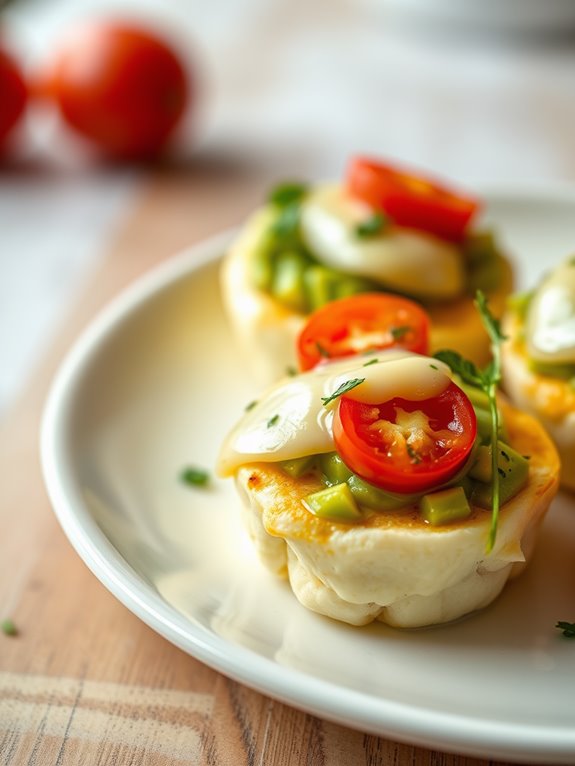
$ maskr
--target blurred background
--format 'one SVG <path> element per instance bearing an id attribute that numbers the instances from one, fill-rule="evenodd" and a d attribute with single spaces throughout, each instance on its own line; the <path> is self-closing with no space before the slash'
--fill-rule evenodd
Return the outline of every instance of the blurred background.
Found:
<path id="1" fill-rule="evenodd" d="M 0 49 L 8 51 L 21 70 L 30 92 L 27 108 L 3 143 L 0 173 L 0 416 L 9 407 L 77 296 L 158 164 L 111 158 L 73 132 L 47 96 L 46 75 L 62 50 L 62 40 L 79 24 L 118 20 L 145 25 L 166 40 L 192 82 L 185 112 L 178 121 L 168 155 L 167 167 L 190 173 L 217 173 L 225 184 L 226 174 L 256 173 L 270 182 L 284 178 L 339 178 L 350 155 L 360 153 L 398 160 L 478 190 L 496 184 L 518 187 L 575 180 L 575 0 L 226 0 L 141 0 L 113 2 L 90 0 L 13 0 L 0 8 Z M 0 116 L 9 98 L 0 81 Z M 85 47 L 82 62 L 90 67 L 93 54 Z"/>

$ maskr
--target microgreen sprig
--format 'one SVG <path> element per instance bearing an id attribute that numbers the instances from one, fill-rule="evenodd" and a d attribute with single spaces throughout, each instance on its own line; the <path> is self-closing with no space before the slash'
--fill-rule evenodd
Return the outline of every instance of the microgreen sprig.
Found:
<path id="1" fill-rule="evenodd" d="M 575 638 L 575 622 L 562 621 L 558 621 L 555 627 L 562 631 L 563 635 L 568 638 Z"/>
<path id="2" fill-rule="evenodd" d="M 501 330 L 499 321 L 494 317 L 489 309 L 487 300 L 484 294 L 478 290 L 476 294 L 475 304 L 491 343 L 492 360 L 483 368 L 479 368 L 472 362 L 453 351 L 440 351 L 435 354 L 436 358 L 446 363 L 463 381 L 484 391 L 488 397 L 491 422 L 492 498 L 492 514 L 488 545 L 488 552 L 492 551 L 496 538 L 500 506 L 500 480 L 498 468 L 498 456 L 497 445 L 499 426 L 499 415 L 496 397 L 497 387 L 501 379 L 501 345 L 505 338 Z"/>

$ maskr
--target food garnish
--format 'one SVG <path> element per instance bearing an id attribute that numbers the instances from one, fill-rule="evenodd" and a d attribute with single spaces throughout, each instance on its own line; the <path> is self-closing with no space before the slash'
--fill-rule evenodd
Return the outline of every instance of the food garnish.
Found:
<path id="1" fill-rule="evenodd" d="M 185 485 L 196 487 L 205 486 L 209 481 L 210 476 L 207 470 L 194 466 L 187 466 L 180 472 L 180 479 Z"/>

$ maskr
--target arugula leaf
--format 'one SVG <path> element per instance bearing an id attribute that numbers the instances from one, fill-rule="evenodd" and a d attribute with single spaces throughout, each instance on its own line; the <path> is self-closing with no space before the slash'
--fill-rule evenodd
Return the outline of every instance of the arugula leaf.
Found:
<path id="1" fill-rule="evenodd" d="M 344 382 L 338 387 L 334 393 L 327 397 L 322 397 L 322 401 L 324 406 L 326 406 L 339 397 L 348 392 L 359 385 L 365 381 L 365 378 L 355 378 Z"/>
<path id="2" fill-rule="evenodd" d="M 575 638 L 575 622 L 558 621 L 555 627 L 562 630 L 564 636 L 568 638 Z"/>
<path id="3" fill-rule="evenodd" d="M 497 386 L 501 379 L 501 343 L 506 339 L 501 330 L 500 322 L 491 314 L 486 297 L 479 289 L 474 302 L 491 343 L 492 360 L 483 369 L 479 369 L 475 364 L 453 351 L 441 351 L 435 354 L 436 358 L 446 363 L 465 383 L 479 388 L 487 394 L 491 420 L 492 496 L 492 513 L 487 552 L 492 551 L 496 538 L 500 506 L 500 477 L 498 469 L 497 443 L 499 426 L 499 416 L 496 397 Z"/>

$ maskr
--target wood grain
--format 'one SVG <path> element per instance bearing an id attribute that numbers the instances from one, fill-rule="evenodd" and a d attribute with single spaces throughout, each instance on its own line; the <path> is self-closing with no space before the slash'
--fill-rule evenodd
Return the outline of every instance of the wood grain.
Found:
<path id="1" fill-rule="evenodd" d="M 0 427 L 0 617 L 10 616 L 19 628 L 17 637 L 0 636 L 0 763 L 4 765 L 140 764 L 146 766 L 174 766 L 178 764 L 312 766 L 372 765 L 453 766 L 486 766 L 487 762 L 425 750 L 370 736 L 316 718 L 265 697 L 218 674 L 169 644 L 136 618 L 107 592 L 80 560 L 63 535 L 50 508 L 41 479 L 37 443 L 42 408 L 52 375 L 67 348 L 93 314 L 132 279 L 183 247 L 236 223 L 260 198 L 271 179 L 234 163 L 213 159 L 191 168 L 167 168 L 157 171 L 148 182 L 110 250 L 90 279 L 51 349 L 37 367 L 29 385 Z"/>

